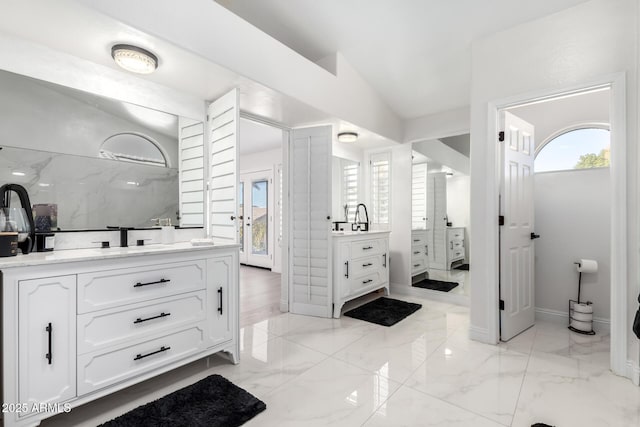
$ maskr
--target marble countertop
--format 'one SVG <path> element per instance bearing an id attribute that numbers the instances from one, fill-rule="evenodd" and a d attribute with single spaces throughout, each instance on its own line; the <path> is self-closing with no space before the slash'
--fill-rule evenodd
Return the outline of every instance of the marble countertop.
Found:
<path id="1" fill-rule="evenodd" d="M 235 248 L 240 246 L 235 244 L 229 245 L 209 245 L 195 246 L 188 242 L 180 242 L 171 244 L 156 244 L 141 246 L 101 248 L 94 248 L 61 250 L 46 252 L 34 252 L 27 255 L 20 254 L 10 257 L 4 257 L 0 258 L 0 270 L 15 267 L 24 267 L 80 261 L 85 261 L 118 258 L 156 254 L 163 254 L 190 251 L 197 251 Z"/>
<path id="2" fill-rule="evenodd" d="M 367 232 L 359 231 L 332 231 L 332 236 L 337 237 L 342 237 L 340 236 L 349 237 L 358 236 L 365 237 L 369 235 L 384 234 L 388 234 L 391 232 L 388 230 L 375 230 L 373 231 L 365 231 Z"/>

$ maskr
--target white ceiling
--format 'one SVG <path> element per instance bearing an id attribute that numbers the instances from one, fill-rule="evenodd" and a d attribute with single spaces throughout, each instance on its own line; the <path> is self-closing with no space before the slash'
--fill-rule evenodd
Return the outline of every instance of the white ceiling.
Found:
<path id="1" fill-rule="evenodd" d="M 312 61 L 316 61 L 335 52 L 341 52 L 347 60 L 384 99 L 400 117 L 407 119 L 469 105 L 471 71 L 471 44 L 473 40 L 564 9 L 588 0 L 404 0 L 400 1 L 384 0 L 216 0 L 220 4 Z"/>
<path id="2" fill-rule="evenodd" d="M 281 148 L 283 137 L 281 129 L 254 121 L 240 118 L 240 128 L 239 151 L 241 155 L 246 154 L 271 150 Z"/>

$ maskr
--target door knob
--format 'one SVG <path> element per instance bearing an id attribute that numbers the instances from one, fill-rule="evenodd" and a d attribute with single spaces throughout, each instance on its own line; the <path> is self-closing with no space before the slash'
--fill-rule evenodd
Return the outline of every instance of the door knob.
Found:
<path id="1" fill-rule="evenodd" d="M 539 238 L 540 238 L 540 235 L 536 234 L 533 232 L 531 232 L 530 237 L 531 241 L 532 240 Z"/>

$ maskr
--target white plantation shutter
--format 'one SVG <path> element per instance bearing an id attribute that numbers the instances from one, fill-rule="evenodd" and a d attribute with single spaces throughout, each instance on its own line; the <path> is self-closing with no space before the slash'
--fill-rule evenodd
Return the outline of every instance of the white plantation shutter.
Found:
<path id="1" fill-rule="evenodd" d="M 197 226 L 201 228 L 204 224 L 205 203 L 204 198 L 204 124 L 200 121 L 179 117 L 179 190 L 180 198 L 179 203 L 180 219 L 179 223 L 181 227 Z"/>
<path id="2" fill-rule="evenodd" d="M 418 164 L 414 164 L 412 168 L 412 229 L 417 230 L 426 229 L 427 207 L 427 163 L 422 163 Z"/>
<path id="3" fill-rule="evenodd" d="M 390 200 L 391 194 L 390 171 L 390 152 L 371 154 L 370 163 L 370 170 L 371 182 L 370 186 L 372 206 L 372 224 L 384 228 L 390 226 Z"/>
<path id="4" fill-rule="evenodd" d="M 332 316 L 331 248 L 330 236 L 331 220 L 329 216 L 331 211 L 331 144 L 332 126 L 323 126 L 310 128 L 294 129 L 291 134 L 289 184 L 290 191 L 289 216 L 289 245 L 290 249 L 289 286 L 290 311 L 294 313 L 326 317 Z"/>
<path id="5" fill-rule="evenodd" d="M 208 114 L 209 170 L 210 235 L 216 244 L 238 243 L 238 232 L 236 224 L 238 188 L 238 161 L 239 97 L 238 89 L 233 89 L 209 105 Z"/>
<path id="6" fill-rule="evenodd" d="M 343 204 L 347 204 L 348 219 L 351 220 L 354 218 L 356 209 L 358 204 L 358 193 L 359 163 L 350 163 L 352 164 L 343 165 L 342 170 L 342 196 Z"/>

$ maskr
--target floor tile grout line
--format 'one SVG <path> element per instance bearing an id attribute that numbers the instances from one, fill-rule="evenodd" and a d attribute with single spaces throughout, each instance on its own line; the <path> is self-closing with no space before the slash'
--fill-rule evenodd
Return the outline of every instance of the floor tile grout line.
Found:
<path id="1" fill-rule="evenodd" d="M 535 342 L 537 338 L 538 332 L 539 331 L 535 330 L 534 335 L 528 357 L 524 372 L 518 392 L 518 395 L 516 400 L 514 409 L 512 415 L 510 426 L 512 426 L 515 419 L 515 416 L 518 410 L 518 406 L 522 395 L 522 391 L 524 387 L 525 382 L 529 373 L 528 369 L 530 364 L 533 353 L 533 349 L 535 345 Z"/>

